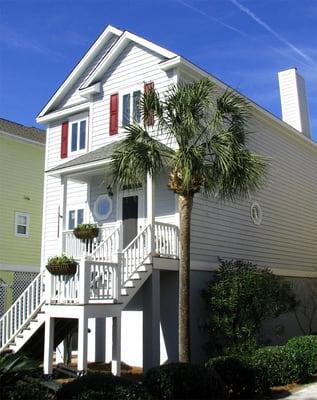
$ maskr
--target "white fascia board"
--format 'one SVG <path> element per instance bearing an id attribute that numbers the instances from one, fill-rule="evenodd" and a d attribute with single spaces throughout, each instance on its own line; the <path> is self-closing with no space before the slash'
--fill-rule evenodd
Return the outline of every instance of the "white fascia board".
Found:
<path id="1" fill-rule="evenodd" d="M 96 55 L 100 49 L 110 36 L 111 35 L 115 35 L 119 37 L 122 33 L 122 31 L 110 25 L 102 32 L 102 33 L 97 39 L 85 55 L 80 61 L 49 101 L 39 114 L 37 118 L 43 117 L 49 110 L 63 95 L 67 91 L 82 72 Z"/>
<path id="2" fill-rule="evenodd" d="M 101 92 L 101 82 L 98 82 L 84 89 L 79 89 L 79 95 L 89 100 L 93 95 Z"/>
<path id="3" fill-rule="evenodd" d="M 161 69 L 165 71 L 176 68 L 182 71 L 190 73 L 194 76 L 199 77 L 207 77 L 220 88 L 224 90 L 232 90 L 236 92 L 250 104 L 252 108 L 254 115 L 263 117 L 272 124 L 277 124 L 281 128 L 281 132 L 290 135 L 294 138 L 298 139 L 303 144 L 309 145 L 309 146 L 317 151 L 317 143 L 310 139 L 305 136 L 294 128 L 277 117 L 247 97 L 223 82 L 207 72 L 203 70 L 194 64 L 180 56 L 177 56 L 170 60 L 161 63 Z"/>
<path id="4" fill-rule="evenodd" d="M 40 116 L 35 119 L 39 123 L 45 124 L 51 122 L 55 120 L 64 118 L 69 116 L 70 115 L 84 111 L 89 110 L 89 104 L 88 102 L 84 102 L 74 106 L 54 112 L 51 113 L 45 116 L 40 117 Z"/>
<path id="5" fill-rule="evenodd" d="M 130 41 L 134 42 L 168 59 L 176 57 L 176 54 L 153 43 L 147 40 L 129 32 L 125 31 L 109 52 L 99 64 L 95 68 L 91 73 L 83 84 L 82 83 L 81 89 L 89 87 L 92 83 L 100 80 L 106 70 L 111 64 L 112 61 L 122 50 Z"/>
<path id="6" fill-rule="evenodd" d="M 84 171 L 87 170 L 94 169 L 98 167 L 103 166 L 110 163 L 112 161 L 109 159 L 104 159 L 102 160 L 98 160 L 98 161 L 81 164 L 74 166 L 67 167 L 59 169 L 60 170 L 51 171 L 47 171 L 46 174 L 50 176 L 53 176 L 58 177 L 62 175 L 66 175 Z"/>

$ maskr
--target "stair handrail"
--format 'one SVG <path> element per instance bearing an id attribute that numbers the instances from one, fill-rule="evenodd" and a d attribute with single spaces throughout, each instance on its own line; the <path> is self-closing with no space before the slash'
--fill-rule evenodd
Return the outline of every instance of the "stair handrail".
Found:
<path id="1" fill-rule="evenodd" d="M 112 249 L 115 250 L 111 252 L 111 259 L 105 261 L 113 262 L 112 257 L 117 254 L 116 253 L 118 249 L 119 245 L 119 241 L 120 227 L 118 227 L 112 231 L 93 251 L 88 255 L 89 260 L 94 260 L 94 258 L 100 249 L 105 246 L 106 243 L 111 241 L 112 239 L 117 240 L 117 244 L 116 249 Z"/>
<path id="2" fill-rule="evenodd" d="M 144 262 L 152 253 L 150 235 L 153 234 L 153 230 L 151 224 L 148 224 L 122 251 L 120 256 L 121 264 L 121 288 L 129 281 L 132 276 Z"/>
<path id="3" fill-rule="evenodd" d="M 11 342 L 14 337 L 39 309 L 45 302 L 45 299 L 43 295 L 44 289 L 43 285 L 44 281 L 44 270 L 36 276 L 28 286 L 10 307 L 0 319 L 0 352 Z"/>

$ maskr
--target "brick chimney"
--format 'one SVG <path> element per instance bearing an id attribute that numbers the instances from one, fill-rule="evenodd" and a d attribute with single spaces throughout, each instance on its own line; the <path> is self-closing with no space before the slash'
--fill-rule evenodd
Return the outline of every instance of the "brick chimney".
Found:
<path id="1" fill-rule="evenodd" d="M 280 93 L 282 116 L 283 121 L 299 131 L 307 137 L 311 139 L 308 106 L 305 86 L 305 82 L 302 76 L 298 73 L 296 68 L 292 68 L 278 73 Z"/>

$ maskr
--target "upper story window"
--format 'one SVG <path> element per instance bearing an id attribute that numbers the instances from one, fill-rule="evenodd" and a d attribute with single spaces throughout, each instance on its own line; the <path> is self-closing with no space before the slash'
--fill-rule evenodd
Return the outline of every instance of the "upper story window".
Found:
<path id="1" fill-rule="evenodd" d="M 27 213 L 16 212 L 15 215 L 15 236 L 22 237 L 28 237 L 29 231 L 29 214 Z"/>
<path id="2" fill-rule="evenodd" d="M 141 91 L 140 90 L 136 90 L 129 93 L 123 94 L 122 99 L 121 109 L 122 113 L 122 125 L 123 127 L 131 123 L 140 123 L 140 109 L 139 104 L 141 95 Z"/>
<path id="3" fill-rule="evenodd" d="M 69 119 L 69 150 L 71 153 L 78 152 L 86 150 L 87 138 L 87 130 L 88 120 L 87 116 L 79 116 Z"/>
<path id="4" fill-rule="evenodd" d="M 62 122 L 61 136 L 61 158 L 66 158 L 70 154 L 74 154 L 85 151 L 87 148 L 88 122 L 88 116 L 85 114 L 74 116 L 67 121 Z"/>

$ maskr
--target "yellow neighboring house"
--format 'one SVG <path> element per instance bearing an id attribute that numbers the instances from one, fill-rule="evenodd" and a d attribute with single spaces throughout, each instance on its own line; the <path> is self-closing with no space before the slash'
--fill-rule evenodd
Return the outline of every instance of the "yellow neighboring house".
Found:
<path id="1" fill-rule="evenodd" d="M 42 224 L 43 177 L 45 152 L 45 131 L 32 127 L 27 127 L 17 123 L 0 118 L 0 317 L 7 308 L 15 301 L 34 278 L 40 269 L 41 236 Z"/>

